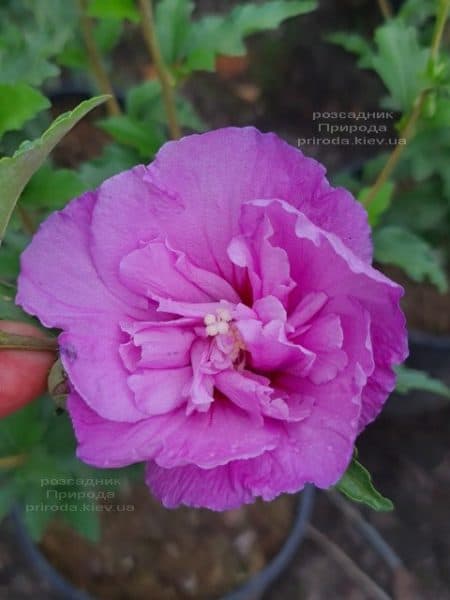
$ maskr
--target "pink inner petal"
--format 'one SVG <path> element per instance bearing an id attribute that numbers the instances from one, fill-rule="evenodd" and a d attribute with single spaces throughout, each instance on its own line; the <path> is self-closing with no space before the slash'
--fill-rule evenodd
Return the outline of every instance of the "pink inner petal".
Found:
<path id="1" fill-rule="evenodd" d="M 128 384 L 130 388 L 134 393 L 136 406 L 147 415 L 158 415 L 168 413 L 186 403 L 186 399 L 183 394 L 184 388 L 192 379 L 192 370 L 191 365 L 179 368 L 160 368 L 136 373 L 128 377 Z"/>

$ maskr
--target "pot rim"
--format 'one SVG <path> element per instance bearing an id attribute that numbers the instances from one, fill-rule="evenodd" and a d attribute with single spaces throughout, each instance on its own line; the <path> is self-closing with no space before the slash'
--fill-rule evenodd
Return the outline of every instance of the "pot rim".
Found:
<path id="1" fill-rule="evenodd" d="M 315 489 L 313 485 L 307 484 L 303 490 L 297 494 L 297 506 L 291 529 L 283 545 L 275 556 L 268 562 L 264 568 L 250 578 L 239 587 L 221 597 L 220 600 L 249 600 L 257 597 L 270 587 L 279 577 L 290 564 L 305 536 L 307 525 L 311 516 L 314 503 Z M 39 576 L 49 583 L 52 591 L 62 594 L 65 600 L 96 600 L 89 593 L 77 588 L 67 579 L 55 569 L 29 535 L 22 518 L 20 509 L 16 506 L 10 514 L 16 540 L 28 563 Z"/>
<path id="2" fill-rule="evenodd" d="M 413 329 L 408 329 L 408 334 L 409 342 L 415 344 L 420 344 L 432 346 L 438 349 L 448 350 L 450 351 L 450 334 L 440 334 L 428 332 L 423 330 Z"/>

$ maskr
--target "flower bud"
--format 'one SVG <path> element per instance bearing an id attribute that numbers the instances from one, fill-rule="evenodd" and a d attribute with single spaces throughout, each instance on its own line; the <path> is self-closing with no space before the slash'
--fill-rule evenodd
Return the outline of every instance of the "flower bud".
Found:
<path id="1" fill-rule="evenodd" d="M 48 373 L 55 358 L 55 353 L 51 351 L 12 349 L 0 349 L 0 418 L 4 417 L 26 405 L 46 390 Z M 45 339 L 47 335 L 36 327 L 26 323 L 7 321 L 0 321 L 0 331 L 8 333 Z"/>

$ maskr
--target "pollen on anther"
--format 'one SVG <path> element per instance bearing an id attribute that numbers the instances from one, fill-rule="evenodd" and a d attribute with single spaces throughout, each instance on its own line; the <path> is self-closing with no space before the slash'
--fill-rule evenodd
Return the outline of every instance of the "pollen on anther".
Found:
<path id="1" fill-rule="evenodd" d="M 209 336 L 216 336 L 219 332 L 218 325 L 215 323 L 213 323 L 206 326 L 206 334 Z"/>
<path id="2" fill-rule="evenodd" d="M 206 326 L 213 325 L 216 321 L 216 317 L 214 314 L 208 313 L 210 314 L 206 314 L 204 318 L 204 323 Z"/>
<path id="3" fill-rule="evenodd" d="M 219 334 L 224 334 L 228 333 L 229 329 L 229 326 L 227 322 L 223 321 L 219 321 L 216 326 Z"/>
<path id="4" fill-rule="evenodd" d="M 209 313 L 205 315 L 204 319 L 204 323 L 206 327 L 206 334 L 209 336 L 215 336 L 221 334 L 227 334 L 230 329 L 230 323 L 232 320 L 232 316 L 229 310 L 224 308 L 220 308 L 216 311 L 216 315 Z"/>
<path id="5" fill-rule="evenodd" d="M 217 311 L 217 315 L 220 320 L 225 322 L 229 322 L 232 320 L 232 316 L 229 310 L 225 308 L 219 308 Z"/>

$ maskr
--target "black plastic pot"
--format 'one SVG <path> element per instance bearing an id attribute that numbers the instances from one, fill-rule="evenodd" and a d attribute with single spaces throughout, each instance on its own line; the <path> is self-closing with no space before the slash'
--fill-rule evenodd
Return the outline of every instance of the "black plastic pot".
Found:
<path id="1" fill-rule="evenodd" d="M 410 354 L 405 366 L 423 371 L 435 378 L 440 380 L 450 386 L 450 336 L 440 336 L 413 330 L 408 333 Z M 399 415 L 413 415 L 441 409 L 449 405 L 449 400 L 442 396 L 424 391 L 412 391 L 405 395 L 394 393 L 389 399 L 384 414 Z"/>
<path id="2" fill-rule="evenodd" d="M 268 563 L 266 567 L 250 579 L 239 588 L 223 596 L 221 600 L 258 600 L 267 589 L 279 578 L 289 565 L 304 538 L 306 527 L 312 512 L 315 490 L 313 486 L 307 486 L 298 496 L 297 510 L 291 530 L 284 544 L 276 556 Z M 21 517 L 20 512 L 16 509 L 12 514 L 12 523 L 17 542 L 31 568 L 36 572 L 38 576 L 46 582 L 53 593 L 58 594 L 62 600 L 95 600 L 89 594 L 76 588 L 59 573 L 55 570 L 29 536 Z"/>

